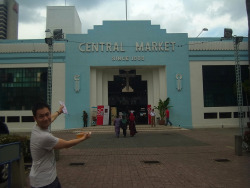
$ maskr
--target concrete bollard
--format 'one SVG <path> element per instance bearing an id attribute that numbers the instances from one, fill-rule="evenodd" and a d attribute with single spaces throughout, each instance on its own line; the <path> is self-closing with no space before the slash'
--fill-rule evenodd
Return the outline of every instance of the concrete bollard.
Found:
<path id="1" fill-rule="evenodd" d="M 238 135 L 235 135 L 235 154 L 239 156 L 242 156 L 242 136 Z"/>

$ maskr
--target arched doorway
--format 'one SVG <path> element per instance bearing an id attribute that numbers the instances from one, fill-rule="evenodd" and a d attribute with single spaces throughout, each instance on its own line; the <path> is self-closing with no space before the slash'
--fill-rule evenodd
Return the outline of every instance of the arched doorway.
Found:
<path id="1" fill-rule="evenodd" d="M 141 75 L 136 75 L 136 70 L 119 70 L 119 75 L 114 75 L 114 81 L 109 81 L 108 84 L 108 103 L 111 108 L 115 107 L 117 111 L 117 113 L 124 113 L 128 114 L 130 110 L 134 111 L 134 113 L 136 117 L 136 123 L 139 124 L 147 124 L 147 102 L 148 104 L 147 98 L 148 100 L 147 93 L 147 81 L 143 81 L 141 77 Z"/>

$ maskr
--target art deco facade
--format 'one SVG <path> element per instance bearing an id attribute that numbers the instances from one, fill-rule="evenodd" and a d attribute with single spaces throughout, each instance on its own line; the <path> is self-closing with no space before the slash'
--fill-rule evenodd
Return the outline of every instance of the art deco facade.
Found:
<path id="1" fill-rule="evenodd" d="M 64 101 L 67 107 L 68 114 L 63 115 L 53 124 L 52 129 L 69 129 L 82 127 L 82 111 L 84 110 L 90 115 L 88 126 L 92 125 L 92 117 L 103 112 L 98 110 L 98 106 L 110 106 L 110 117 L 118 113 L 129 110 L 133 110 L 136 116 L 136 124 L 147 124 L 148 109 L 157 106 L 159 99 L 171 98 L 170 106 L 171 122 L 176 126 L 186 128 L 205 128 L 238 127 L 238 108 L 235 92 L 235 65 L 234 46 L 232 40 L 221 40 L 221 38 L 189 38 L 187 33 L 168 33 L 158 25 L 152 25 L 150 21 L 104 21 L 102 25 L 97 25 L 86 34 L 66 34 L 66 40 L 60 41 L 54 41 L 53 48 L 52 101 L 52 111 L 56 111 L 59 106 L 59 101 Z M 33 103 L 42 99 L 46 100 L 46 88 L 48 64 L 48 47 L 43 38 L 39 40 L 17 40 L 0 42 L 0 120 L 6 122 L 11 131 L 30 131 L 34 124 L 31 111 L 31 107 Z M 240 43 L 239 50 L 242 80 L 248 78 L 247 38 Z M 244 99 L 244 125 L 249 121 L 246 104 Z M 159 117 L 158 109 L 155 117 Z M 113 123 L 111 117 L 109 124 Z"/>

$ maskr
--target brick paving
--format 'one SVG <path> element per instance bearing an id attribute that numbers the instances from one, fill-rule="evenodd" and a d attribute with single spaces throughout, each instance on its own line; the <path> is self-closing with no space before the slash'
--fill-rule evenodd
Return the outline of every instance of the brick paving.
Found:
<path id="1" fill-rule="evenodd" d="M 250 154 L 244 151 L 242 156 L 235 155 L 234 144 L 234 136 L 239 133 L 239 129 L 200 129 L 188 130 L 177 127 L 161 126 L 154 128 L 138 125 L 137 129 L 139 133 L 134 137 L 116 138 L 112 126 L 84 128 L 85 131 L 92 131 L 91 138 L 72 148 L 60 150 L 60 158 L 57 162 L 57 166 L 58 176 L 63 188 L 146 188 L 246 188 L 250 188 Z M 76 130 L 62 131 L 53 132 L 57 136 L 66 139 L 70 139 L 75 138 L 75 133 L 81 131 L 81 128 Z M 228 162 L 218 162 L 214 159 L 228 159 Z M 81 165 L 71 165 L 77 163 Z"/>

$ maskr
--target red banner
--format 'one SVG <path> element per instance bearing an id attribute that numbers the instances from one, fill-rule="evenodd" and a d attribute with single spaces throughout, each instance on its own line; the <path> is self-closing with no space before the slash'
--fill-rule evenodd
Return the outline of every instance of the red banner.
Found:
<path id="1" fill-rule="evenodd" d="M 150 116 L 151 110 L 151 105 L 147 105 L 148 117 L 148 123 L 150 126 L 151 122 L 151 114 Z"/>
<path id="2" fill-rule="evenodd" d="M 97 121 L 96 125 L 103 125 L 104 111 L 104 106 L 102 105 L 98 106 L 97 107 Z"/>

